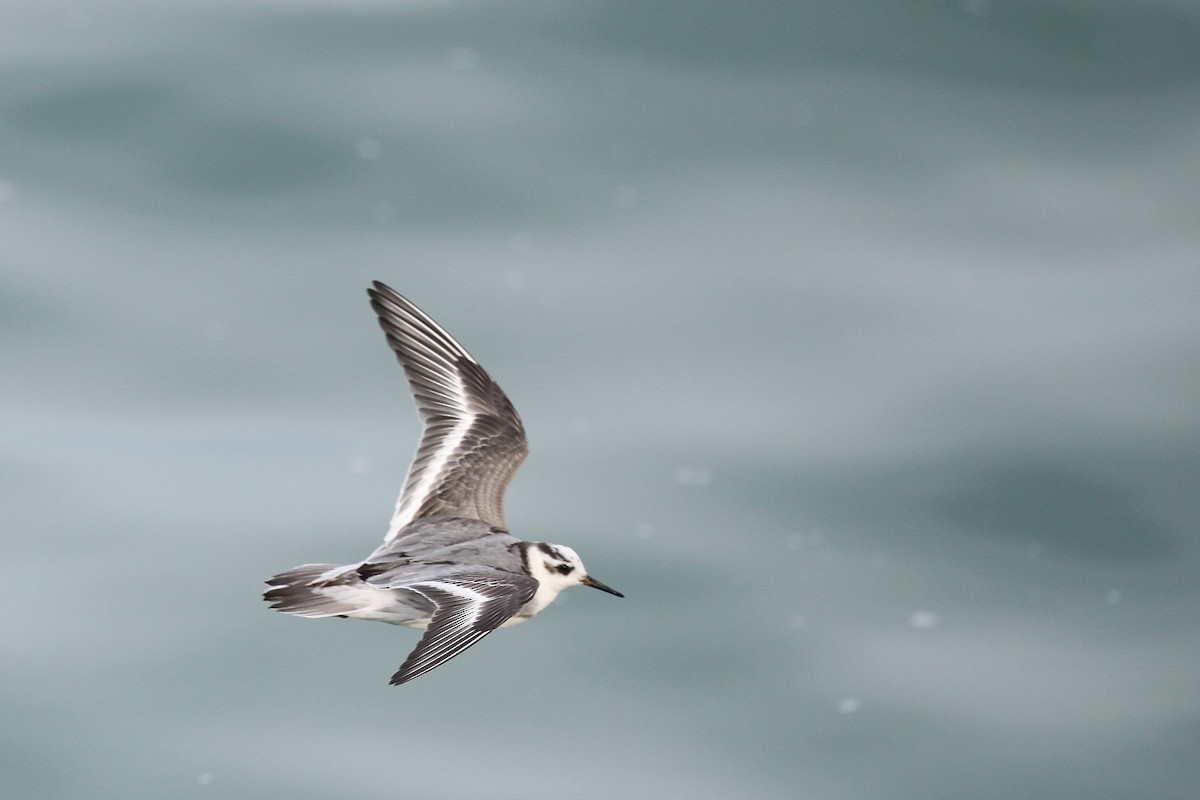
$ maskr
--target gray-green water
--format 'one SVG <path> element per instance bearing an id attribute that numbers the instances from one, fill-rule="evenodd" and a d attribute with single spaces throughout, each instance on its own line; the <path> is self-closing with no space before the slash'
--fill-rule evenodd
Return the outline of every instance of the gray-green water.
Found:
<path id="1" fill-rule="evenodd" d="M 1200 778 L 1200 6 L 1193 2 L 442 2 L 9 2 L 0 17 L 0 797 L 37 799 L 620 798 L 1191 800 Z M 259 600 L 262 578 L 299 562 L 359 559 L 382 534 L 418 431 L 413 407 L 362 291 L 372 277 L 387 281 L 425 307 L 487 365 L 523 412 L 534 449 L 508 495 L 508 521 L 519 536 L 569 543 L 627 600 L 575 590 L 532 624 L 496 634 L 446 666 L 399 690 L 385 685 L 416 636 L 384 625 L 278 616 Z"/>

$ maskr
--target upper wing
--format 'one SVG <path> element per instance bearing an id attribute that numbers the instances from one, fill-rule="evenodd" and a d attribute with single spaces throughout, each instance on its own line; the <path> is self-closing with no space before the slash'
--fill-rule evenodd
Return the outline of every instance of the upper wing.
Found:
<path id="1" fill-rule="evenodd" d="M 521 419 L 504 393 L 465 349 L 415 305 L 378 280 L 368 292 L 380 324 L 407 375 L 425 429 L 400 494 L 385 542 L 392 540 L 411 520 L 441 514 L 473 518 L 503 528 L 503 492 L 528 451 Z"/>
<path id="2" fill-rule="evenodd" d="M 420 641 L 391 679 L 392 686 L 405 683 L 433 669 L 461 652 L 508 620 L 535 595 L 538 584 L 534 578 L 493 570 L 481 570 L 405 585 L 406 589 L 419 593 L 437 606 L 432 619 Z"/>

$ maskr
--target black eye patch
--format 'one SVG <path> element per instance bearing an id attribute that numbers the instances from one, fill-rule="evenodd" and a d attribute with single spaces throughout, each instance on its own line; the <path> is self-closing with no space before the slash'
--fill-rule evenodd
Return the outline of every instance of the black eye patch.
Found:
<path id="1" fill-rule="evenodd" d="M 566 564 L 559 564 L 554 567 L 554 570 L 563 575 L 569 574 L 573 571 L 574 567 L 570 565 Z"/>

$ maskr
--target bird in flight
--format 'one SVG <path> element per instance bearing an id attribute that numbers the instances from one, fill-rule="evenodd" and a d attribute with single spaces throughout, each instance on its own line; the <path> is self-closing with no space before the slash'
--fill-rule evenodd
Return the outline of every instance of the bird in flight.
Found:
<path id="1" fill-rule="evenodd" d="M 422 310 L 378 280 L 367 293 L 388 342 L 404 369 L 424 427 L 420 442 L 405 479 L 384 542 L 362 561 L 350 565 L 304 564 L 270 577 L 264 597 L 278 611 L 303 617 L 353 617 L 424 629 L 421 639 L 391 679 L 392 686 L 405 683 L 448 661 L 494 630 L 527 621 L 549 605 L 565 587 L 586 585 L 623 598 L 621 593 L 590 576 L 577 553 L 567 546 L 518 539 L 508 533 L 503 516 L 503 493 L 528 451 L 523 425 L 510 400 L 472 356 Z"/>

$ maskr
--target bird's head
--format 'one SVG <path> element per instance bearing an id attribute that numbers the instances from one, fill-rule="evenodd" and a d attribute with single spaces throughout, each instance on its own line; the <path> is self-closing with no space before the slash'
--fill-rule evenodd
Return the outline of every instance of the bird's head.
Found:
<path id="1" fill-rule="evenodd" d="M 577 553 L 571 547 L 539 542 L 527 549 L 528 564 L 531 575 L 543 586 L 556 592 L 571 586 L 580 585 L 592 587 L 619 597 L 624 595 L 590 576 Z"/>

